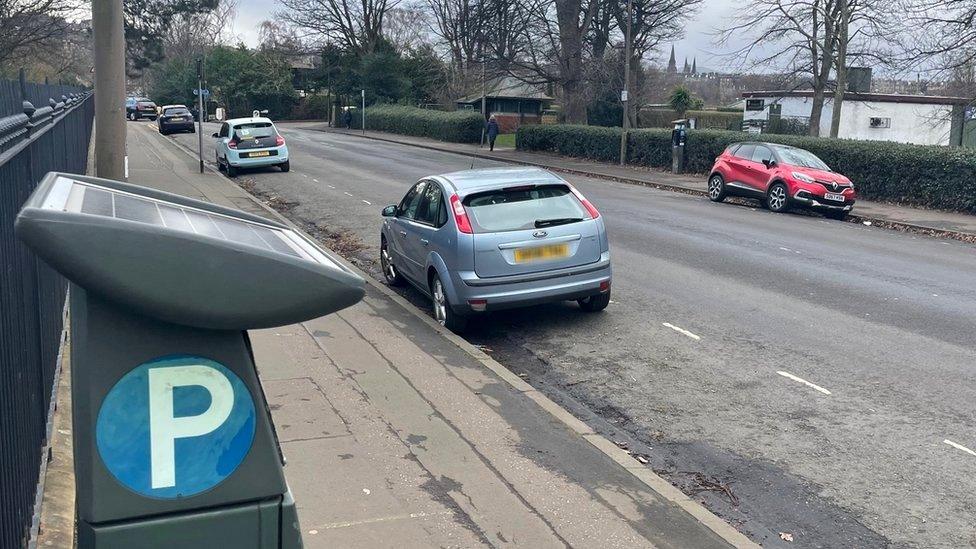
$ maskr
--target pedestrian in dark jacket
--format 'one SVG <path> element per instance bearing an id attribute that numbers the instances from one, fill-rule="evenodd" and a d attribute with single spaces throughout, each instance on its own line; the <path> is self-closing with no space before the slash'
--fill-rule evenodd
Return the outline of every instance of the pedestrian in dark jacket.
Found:
<path id="1" fill-rule="evenodd" d="M 491 115 L 486 125 L 486 131 L 489 143 L 490 151 L 493 151 L 494 144 L 496 139 L 499 132 L 499 127 L 495 115 Z"/>
<path id="2" fill-rule="evenodd" d="M 350 109 L 346 109 L 343 115 L 343 122 L 345 127 L 351 129 L 351 123 L 352 117 Z"/>

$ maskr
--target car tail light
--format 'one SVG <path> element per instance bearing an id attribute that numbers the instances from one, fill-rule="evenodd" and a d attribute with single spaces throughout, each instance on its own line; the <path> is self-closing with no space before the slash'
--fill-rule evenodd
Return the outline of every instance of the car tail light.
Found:
<path id="1" fill-rule="evenodd" d="M 599 288 L 601 293 L 605 293 L 610 290 L 611 285 L 610 281 L 602 281 L 600 284 Z"/>
<path id="2" fill-rule="evenodd" d="M 473 234 L 472 226 L 465 210 L 457 194 L 453 194 L 450 198 L 450 201 L 457 226 L 459 231 L 466 234 Z"/>
<path id="3" fill-rule="evenodd" d="M 280 135 L 276 135 L 276 146 L 282 146 L 286 143 L 285 142 L 284 138 Z"/>
<path id="4" fill-rule="evenodd" d="M 237 139 L 233 139 L 229 141 L 227 145 L 229 149 L 236 149 L 238 144 L 236 140 Z"/>
<path id="5" fill-rule="evenodd" d="M 478 312 L 482 312 L 486 310 L 487 303 L 487 299 L 474 299 L 472 300 L 468 300 L 468 304 L 474 311 Z"/>
<path id="6" fill-rule="evenodd" d="M 599 211 L 574 187 L 569 187 L 578 200 L 580 201 L 593 220 L 600 216 Z"/>

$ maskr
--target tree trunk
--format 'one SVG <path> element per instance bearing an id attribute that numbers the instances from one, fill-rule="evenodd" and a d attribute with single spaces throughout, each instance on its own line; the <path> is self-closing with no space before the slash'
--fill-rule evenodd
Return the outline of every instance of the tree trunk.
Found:
<path id="1" fill-rule="evenodd" d="M 818 78 L 814 85 L 811 113 L 809 121 L 809 135 L 817 138 L 820 134 L 820 125 L 825 98 L 825 83 Z"/>
<path id="2" fill-rule="evenodd" d="M 838 138 L 847 75 L 846 59 L 848 42 L 849 0 L 841 0 L 842 4 L 838 32 L 838 40 L 836 62 L 836 86 L 833 103 L 830 134 L 830 137 Z"/>

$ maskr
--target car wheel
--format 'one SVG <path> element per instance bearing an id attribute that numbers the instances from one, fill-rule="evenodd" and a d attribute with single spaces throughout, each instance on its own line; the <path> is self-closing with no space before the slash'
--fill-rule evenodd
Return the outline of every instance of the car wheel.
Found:
<path id="1" fill-rule="evenodd" d="M 828 211 L 824 213 L 825 216 L 831 219 L 842 221 L 846 220 L 848 216 L 848 212 L 843 210 L 839 211 Z"/>
<path id="2" fill-rule="evenodd" d="M 789 207 L 788 189 L 785 184 L 781 182 L 778 182 L 771 185 L 767 193 L 766 205 L 772 211 L 778 213 L 782 213 L 787 211 Z"/>
<path id="3" fill-rule="evenodd" d="M 215 162 L 219 171 L 224 171 L 224 166 L 220 159 L 219 154 L 215 152 Z"/>
<path id="4" fill-rule="evenodd" d="M 164 135 L 168 135 L 169 132 L 161 128 L 160 127 L 159 132 L 160 134 L 166 136 Z"/>
<path id="5" fill-rule="evenodd" d="M 443 326 L 456 333 L 462 333 L 468 321 L 463 317 L 458 316 L 452 309 L 439 276 L 435 274 L 431 284 L 431 290 L 435 320 Z"/>
<path id="6" fill-rule="evenodd" d="M 225 171 L 228 177 L 234 177 L 238 174 L 238 169 L 232 165 L 225 158 Z"/>
<path id="7" fill-rule="evenodd" d="M 193 134 L 197 133 L 196 132 L 195 128 L 191 128 L 189 131 L 189 133 Z"/>
<path id="8" fill-rule="evenodd" d="M 288 172 L 290 169 L 290 161 L 286 161 L 282 163 L 279 166 L 282 172 Z"/>
<path id="9" fill-rule="evenodd" d="M 711 201 L 716 202 L 722 202 L 726 196 L 726 191 L 723 177 L 719 174 L 713 174 L 708 182 L 708 196 Z"/>
<path id="10" fill-rule="evenodd" d="M 579 305 L 582 310 L 586 312 L 598 312 L 604 310 L 609 305 L 611 296 L 610 292 L 608 291 L 605 293 L 598 294 L 578 300 Z"/>
<path id="11" fill-rule="evenodd" d="M 388 248 L 387 242 L 385 238 L 382 238 L 380 255 L 381 265 L 384 277 L 388 285 L 393 286 L 402 286 L 404 281 L 392 261 Z"/>

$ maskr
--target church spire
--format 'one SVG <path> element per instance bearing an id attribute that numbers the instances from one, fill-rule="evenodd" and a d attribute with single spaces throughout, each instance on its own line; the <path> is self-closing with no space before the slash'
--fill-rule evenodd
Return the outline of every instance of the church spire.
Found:
<path id="1" fill-rule="evenodd" d="M 694 75 L 697 75 L 696 56 L 695 58 L 693 58 L 691 73 Z"/>
<path id="2" fill-rule="evenodd" d="M 690 72 L 690 67 L 688 63 L 687 59 L 686 57 L 684 61 L 683 72 L 685 74 L 689 74 Z"/>
<path id="3" fill-rule="evenodd" d="M 675 53 L 674 45 L 672 43 L 671 47 L 670 58 L 667 71 L 668 73 L 673 74 L 677 72 L 677 68 L 676 64 Z"/>

